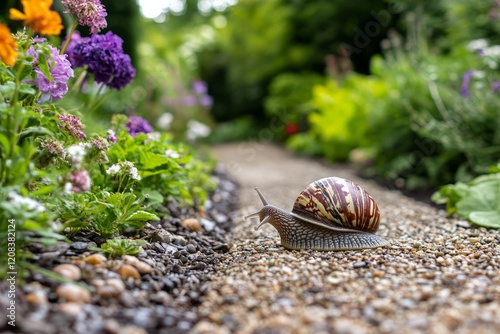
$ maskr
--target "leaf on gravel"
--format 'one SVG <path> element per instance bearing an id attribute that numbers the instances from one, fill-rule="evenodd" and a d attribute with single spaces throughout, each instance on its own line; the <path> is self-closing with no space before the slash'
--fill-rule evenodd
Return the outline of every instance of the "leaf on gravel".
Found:
<path id="1" fill-rule="evenodd" d="M 133 213 L 133 214 L 128 217 L 127 221 L 145 221 L 154 220 L 156 221 L 161 219 L 156 215 L 155 214 L 140 210 Z"/>
<path id="2" fill-rule="evenodd" d="M 471 182 L 471 185 L 466 193 L 456 204 L 457 213 L 460 217 L 465 218 L 478 225 L 493 228 L 500 228 L 500 174 L 491 174 L 489 175 L 480 177 Z"/>

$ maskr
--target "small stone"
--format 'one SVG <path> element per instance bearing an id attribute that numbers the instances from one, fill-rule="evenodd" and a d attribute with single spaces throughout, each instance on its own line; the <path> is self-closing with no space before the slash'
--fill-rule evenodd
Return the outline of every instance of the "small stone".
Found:
<path id="1" fill-rule="evenodd" d="M 96 288 L 97 294 L 101 297 L 105 299 L 112 298 L 116 298 L 120 296 L 125 289 L 125 286 L 122 280 L 118 279 L 109 279 L 105 281 L 104 282 L 98 281 L 93 284 L 97 287 Z"/>
<path id="2" fill-rule="evenodd" d="M 200 223 L 197 219 L 193 218 L 189 218 L 184 220 L 181 222 L 181 225 L 186 227 L 193 231 L 198 232 L 202 232 L 202 227 Z"/>
<path id="3" fill-rule="evenodd" d="M 355 268 L 361 268 L 367 266 L 367 263 L 364 261 L 358 261 L 354 263 L 353 266 Z"/>
<path id="4" fill-rule="evenodd" d="M 71 315 L 75 317 L 77 317 L 81 312 L 82 308 L 82 304 L 73 302 L 67 302 L 59 304 L 59 311 L 61 311 L 63 313 Z"/>
<path id="5" fill-rule="evenodd" d="M 97 253 L 89 256 L 84 259 L 84 262 L 88 264 L 92 265 L 96 267 L 103 267 L 105 263 L 107 260 L 105 256 L 99 253 Z"/>
<path id="6" fill-rule="evenodd" d="M 128 264 L 134 267 L 138 270 L 140 274 L 148 274 L 152 273 L 153 269 L 150 265 L 140 260 L 133 256 L 127 255 L 123 255 L 122 258 L 126 264 Z"/>
<path id="7" fill-rule="evenodd" d="M 414 308 L 415 304 L 411 299 L 405 298 L 401 300 L 400 303 L 401 306 L 406 309 L 410 309 Z"/>
<path id="8" fill-rule="evenodd" d="M 87 250 L 89 244 L 85 242 L 72 242 L 74 243 L 70 244 L 70 248 L 75 251 L 80 252 L 85 252 L 83 251 Z"/>
<path id="9" fill-rule="evenodd" d="M 45 305 L 48 303 L 47 294 L 45 290 L 41 289 L 38 289 L 30 293 L 25 296 L 27 302 L 38 306 Z"/>
<path id="10" fill-rule="evenodd" d="M 205 219 L 201 219 L 201 224 L 204 230 L 208 232 L 212 232 L 215 228 L 216 225 L 215 222 L 212 221 L 204 218 Z"/>
<path id="11" fill-rule="evenodd" d="M 127 264 L 123 264 L 116 272 L 121 276 L 123 280 L 128 280 L 126 279 L 131 278 L 135 280 L 140 279 L 141 275 L 140 274 L 136 268 L 132 266 Z"/>
<path id="12" fill-rule="evenodd" d="M 472 237 L 467 240 L 471 243 L 479 243 L 481 240 L 481 238 L 477 237 Z"/>
<path id="13" fill-rule="evenodd" d="M 168 231 L 161 229 L 154 231 L 151 236 L 150 239 L 152 242 L 169 243 L 171 242 L 171 235 Z"/>
<path id="14" fill-rule="evenodd" d="M 464 228 L 470 228 L 471 226 L 471 225 L 468 221 L 462 220 L 461 220 L 457 222 L 457 225 Z"/>
<path id="15" fill-rule="evenodd" d="M 74 284 L 68 283 L 64 283 L 57 287 L 56 292 L 57 296 L 67 302 L 87 303 L 91 300 L 91 296 L 90 291 L 84 288 Z"/>
<path id="16" fill-rule="evenodd" d="M 183 237 L 179 235 L 172 235 L 172 243 L 176 245 L 185 246 L 187 244 L 187 240 Z"/>
<path id="17" fill-rule="evenodd" d="M 262 253 L 260 252 L 265 252 L 265 248 L 262 246 L 259 246 L 255 247 L 255 249 L 256 251 Z"/>
<path id="18" fill-rule="evenodd" d="M 80 268 L 72 264 L 60 264 L 53 269 L 54 272 L 66 278 L 76 281 L 81 279 L 82 277 Z"/>
<path id="19" fill-rule="evenodd" d="M 193 254 L 197 252 L 196 248 L 193 244 L 189 244 L 186 246 L 186 250 L 190 253 Z"/>
<path id="20" fill-rule="evenodd" d="M 232 245 L 231 243 L 227 244 L 228 243 L 222 243 L 224 244 L 220 244 L 214 247 L 213 248 L 214 251 L 220 251 L 224 253 L 228 252 L 232 247 Z"/>

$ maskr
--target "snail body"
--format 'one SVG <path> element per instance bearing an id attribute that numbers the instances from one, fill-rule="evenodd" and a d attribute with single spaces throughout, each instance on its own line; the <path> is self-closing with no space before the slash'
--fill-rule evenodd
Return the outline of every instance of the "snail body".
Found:
<path id="1" fill-rule="evenodd" d="M 260 222 L 255 228 L 256 230 L 265 223 L 269 223 L 280 233 L 281 243 L 285 248 L 290 249 L 343 250 L 373 248 L 389 244 L 386 240 L 374 233 L 378 230 L 380 219 L 378 207 L 372 197 L 358 185 L 351 181 L 336 177 L 329 177 L 311 183 L 305 190 L 300 193 L 295 202 L 292 211 L 288 212 L 270 204 L 258 188 L 255 188 L 264 206 L 259 212 L 250 215 L 244 218 L 259 216 Z"/>

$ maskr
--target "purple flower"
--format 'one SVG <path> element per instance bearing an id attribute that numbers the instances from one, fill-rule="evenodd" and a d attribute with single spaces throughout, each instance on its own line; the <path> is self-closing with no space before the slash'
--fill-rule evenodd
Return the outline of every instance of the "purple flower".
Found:
<path id="1" fill-rule="evenodd" d="M 491 89 L 493 92 L 494 93 L 500 93 L 500 81 L 493 81 L 491 84 Z"/>
<path id="2" fill-rule="evenodd" d="M 206 94 L 207 92 L 207 87 L 206 83 L 200 80 L 195 80 L 192 85 L 192 89 L 195 93 L 199 95 Z"/>
<path id="3" fill-rule="evenodd" d="M 51 100 L 56 101 L 62 98 L 67 93 L 68 89 L 67 83 L 70 77 L 73 77 L 74 73 L 70 63 L 67 59 L 67 55 L 60 55 L 58 49 L 46 44 L 50 51 L 50 59 L 46 59 L 52 79 L 47 78 L 40 68 L 39 65 L 39 45 L 35 44 L 28 49 L 27 53 L 35 58 L 32 64 L 36 77 L 34 83 L 43 95 L 41 99 L 43 101 Z"/>
<path id="4" fill-rule="evenodd" d="M 470 95 L 470 83 L 475 71 L 476 70 L 469 70 L 464 73 L 462 77 L 462 84 L 460 90 L 460 94 L 465 97 L 469 97 Z"/>
<path id="5" fill-rule="evenodd" d="M 196 104 L 196 100 L 195 96 L 191 95 L 186 95 L 188 96 L 183 97 L 183 104 L 186 106 L 194 106 Z"/>
<path id="6" fill-rule="evenodd" d="M 69 132 L 71 135 L 79 140 L 83 140 L 86 139 L 86 135 L 83 131 L 84 126 L 81 122 L 79 118 L 73 115 L 69 114 L 59 114 L 58 117 L 61 122 L 61 123 L 58 124 L 60 128 L 62 128 Z"/>
<path id="7" fill-rule="evenodd" d="M 82 39 L 80 32 L 76 30 L 77 31 L 74 31 L 64 53 L 68 55 L 68 59 L 73 65 L 74 63 L 74 59 L 72 59 L 73 52 L 74 48 Z M 66 42 L 66 38 L 62 43 L 64 46 Z M 69 36 L 65 37 L 68 38 Z"/>
<path id="8" fill-rule="evenodd" d="M 122 48 L 123 40 L 111 32 L 109 32 L 104 35 L 95 35 L 84 38 L 74 47 L 70 57 L 75 67 L 79 67 L 88 66 L 88 72 L 93 74 L 96 82 L 104 83 L 111 88 L 120 89 L 127 85 L 134 77 L 136 72 L 132 66 L 130 57 L 124 53 Z"/>
<path id="9" fill-rule="evenodd" d="M 126 125 L 128 129 L 129 134 L 133 136 L 134 137 L 141 133 L 149 133 L 153 131 L 153 129 L 151 125 L 144 119 L 138 116 L 130 116 L 129 119 L 128 123 Z"/>
<path id="10" fill-rule="evenodd" d="M 111 129 L 110 129 L 107 131 L 108 135 L 108 140 L 113 143 L 115 143 L 117 139 L 115 135 L 115 131 Z"/>
<path id="11" fill-rule="evenodd" d="M 91 34 L 96 34 L 100 32 L 100 30 L 107 27 L 107 23 L 105 18 L 107 15 L 106 11 L 100 0 L 62 0 L 61 3 L 68 9 L 63 13 L 68 13 L 74 16 L 80 26 L 89 26 Z"/>
<path id="12" fill-rule="evenodd" d="M 68 175 L 69 182 L 67 182 L 71 185 L 70 190 L 74 192 L 82 192 L 90 190 L 91 186 L 91 180 L 89 175 L 86 169 L 83 168 L 79 170 L 72 173 Z"/>
<path id="13" fill-rule="evenodd" d="M 201 95 L 199 98 L 200 105 L 204 107 L 209 107 L 213 105 L 213 98 L 209 95 L 203 94 L 205 95 Z"/>

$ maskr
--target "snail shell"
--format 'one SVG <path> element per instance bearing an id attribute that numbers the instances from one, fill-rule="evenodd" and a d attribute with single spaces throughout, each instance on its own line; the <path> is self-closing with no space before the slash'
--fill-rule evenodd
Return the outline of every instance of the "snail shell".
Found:
<path id="1" fill-rule="evenodd" d="M 349 249 L 358 249 L 379 247 L 389 244 L 386 240 L 374 234 L 379 229 L 380 216 L 379 209 L 372 197 L 358 185 L 349 180 L 336 177 L 330 177 L 313 182 L 303 191 L 299 195 L 294 204 L 292 212 L 287 212 L 270 204 L 259 190 L 255 188 L 264 206 L 259 212 L 249 215 L 245 219 L 254 216 L 259 216 L 261 222 L 256 226 L 256 230 L 265 223 L 269 223 L 276 228 L 280 235 L 282 245 L 288 249 L 344 250 Z"/>
<path id="2" fill-rule="evenodd" d="M 334 177 L 329 177 L 313 182 L 304 190 L 298 196 L 293 206 L 292 215 L 302 220 L 332 229 L 345 230 L 359 230 L 370 233 L 374 233 L 378 230 L 380 219 L 380 215 L 378 207 L 374 200 L 367 192 L 354 182 L 342 178 Z"/>

